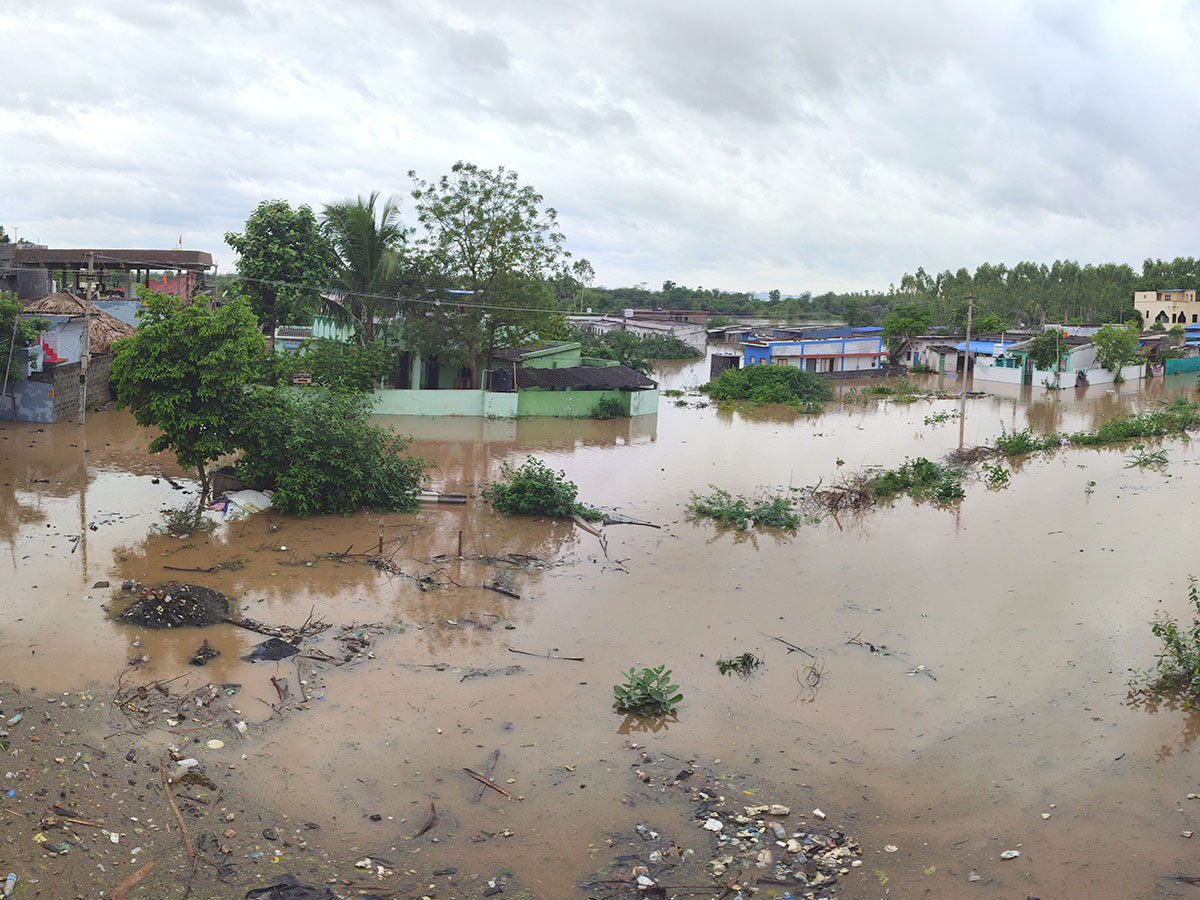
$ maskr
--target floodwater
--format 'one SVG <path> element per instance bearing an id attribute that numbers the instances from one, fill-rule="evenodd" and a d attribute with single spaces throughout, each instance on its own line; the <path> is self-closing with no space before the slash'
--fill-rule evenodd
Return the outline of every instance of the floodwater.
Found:
<path id="1" fill-rule="evenodd" d="M 387 423 L 415 436 L 414 452 L 436 463 L 433 487 L 473 494 L 503 463 L 535 454 L 579 484 L 581 499 L 662 525 L 606 527 L 607 545 L 569 523 L 501 519 L 481 499 L 404 514 L 307 519 L 265 514 L 184 540 L 149 532 L 161 509 L 182 499 L 158 473 L 181 477 L 172 460 L 145 453 L 150 435 L 120 411 L 89 415 L 86 427 L 0 423 L 0 678 L 44 691 L 108 685 L 130 657 L 149 655 L 149 676 L 177 676 L 204 636 L 223 654 L 189 679 L 244 682 L 241 712 L 256 722 L 271 716 L 272 674 L 311 691 L 310 709 L 279 720 L 261 741 L 207 755 L 220 763 L 246 752 L 259 776 L 261 799 L 299 820 L 318 820 L 349 847 L 403 858 L 406 852 L 476 871 L 511 870 L 543 897 L 572 897 L 578 879 L 604 862 L 604 837 L 640 821 L 682 830 L 684 845 L 703 846 L 703 832 L 629 787 L 628 758 L 617 751 L 630 740 L 716 769 L 761 775 L 761 798 L 822 810 L 864 846 L 866 864 L 844 880 L 847 897 L 952 897 L 979 888 L 982 896 L 1157 897 L 1173 873 L 1195 874 L 1194 845 L 1180 833 L 1198 828 L 1200 780 L 1191 754 L 1200 720 L 1188 710 L 1131 704 L 1125 686 L 1131 670 L 1151 664 L 1156 644 L 1146 624 L 1157 609 L 1184 615 L 1197 497 L 1186 485 L 1200 457 L 1189 440 L 1168 439 L 1165 471 L 1128 468 L 1123 449 L 1067 450 L 1017 463 L 1006 491 L 969 482 L 965 500 L 947 510 L 905 499 L 865 515 L 807 525 L 793 533 L 723 532 L 683 516 L 689 494 L 714 484 L 739 493 L 812 484 L 865 465 L 897 465 L 907 456 L 939 457 L 960 444 L 959 422 L 925 425 L 929 413 L 958 408 L 957 400 L 829 406 L 821 416 L 676 405 L 664 395 L 657 418 L 629 421 L 395 419 Z M 203 583 L 241 599 L 243 613 L 265 622 L 404 623 L 404 631 L 378 640 L 374 658 L 302 687 L 291 663 L 245 664 L 237 657 L 262 638 L 232 627 L 152 633 L 109 623 L 104 609 L 122 579 L 156 582 L 172 577 Z M 966 444 L 989 443 L 1003 428 L 1071 432 L 1191 388 L 1184 382 L 1053 393 L 979 384 L 991 395 L 967 401 Z M 628 667 L 668 663 L 684 695 L 677 717 L 653 731 L 611 710 L 612 686 Z M 492 749 L 502 751 L 494 779 L 523 800 L 488 793 L 477 806 L 465 767 L 481 771 Z M 721 677 L 714 660 L 750 650 L 766 662 L 752 678 Z M 699 384 L 708 363 L 666 363 L 659 373 L 665 388 Z M 386 549 L 403 576 L 326 554 L 377 552 L 382 524 Z M 465 557 L 531 554 L 547 564 L 520 569 L 457 557 L 460 531 Z M 437 843 L 409 842 L 431 801 L 438 807 Z M 815 693 L 803 683 L 812 664 L 824 673 Z M 583 658 L 583 662 L 518 655 L 509 651 Z M 777 635 L 813 654 L 789 653 Z M 482 588 L 497 582 L 520 600 Z M 422 591 L 420 575 L 444 586 Z M 889 652 L 846 642 L 856 636 Z"/>

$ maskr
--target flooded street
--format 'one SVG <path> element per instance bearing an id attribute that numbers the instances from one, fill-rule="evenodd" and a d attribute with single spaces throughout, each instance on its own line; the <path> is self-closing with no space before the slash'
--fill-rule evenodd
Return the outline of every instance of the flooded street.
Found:
<path id="1" fill-rule="evenodd" d="M 0 678 L 28 690 L 107 692 L 129 659 L 146 655 L 148 676 L 244 684 L 240 712 L 256 723 L 272 717 L 273 674 L 311 692 L 310 709 L 277 720 L 261 740 L 204 754 L 221 763 L 248 754 L 261 801 L 299 821 L 318 820 L 345 849 L 513 872 L 539 897 L 583 896 L 575 884 L 604 862 L 605 837 L 649 818 L 698 843 L 695 823 L 629 790 L 629 740 L 722 771 L 753 774 L 762 787 L 752 801 L 821 809 L 863 845 L 865 865 L 842 880 L 845 897 L 1154 897 L 1173 873 L 1197 874 L 1194 842 L 1180 835 L 1197 827 L 1200 783 L 1190 751 L 1200 728 L 1194 712 L 1129 702 L 1129 669 L 1150 666 L 1157 645 L 1146 624 L 1157 609 L 1185 614 L 1188 577 L 1199 570 L 1179 532 L 1196 518 L 1197 494 L 1185 485 L 1200 459 L 1191 440 L 1165 439 L 1166 470 L 1127 468 L 1125 449 L 1066 449 L 1016 462 L 1010 487 L 995 492 L 972 480 L 961 503 L 946 509 L 902 498 L 889 507 L 783 532 L 728 532 L 684 518 L 689 495 L 714 485 L 739 493 L 810 485 L 868 465 L 896 466 L 907 457 L 939 458 L 960 444 L 959 421 L 925 425 L 928 414 L 958 409 L 958 400 L 831 404 L 817 417 L 776 409 L 728 411 L 662 396 L 658 416 L 632 420 L 392 419 L 386 423 L 415 437 L 414 453 L 436 463 L 432 487 L 474 495 L 504 462 L 537 455 L 578 483 L 582 500 L 661 525 L 605 527 L 606 545 L 570 523 L 500 518 L 477 496 L 463 506 L 426 506 L 416 515 L 363 514 L 302 520 L 267 512 L 185 540 L 150 532 L 162 509 L 186 500 L 160 473 L 184 483 L 172 457 L 148 457 L 149 436 L 124 411 L 88 415 L 87 427 L 0 423 Z M 292 661 L 251 664 L 238 659 L 263 637 L 230 625 L 156 633 L 110 622 L 106 610 L 124 578 L 154 584 L 171 578 L 206 585 L 238 599 L 246 617 L 298 626 L 311 614 L 329 622 L 397 625 L 373 646 L 374 657 L 301 686 Z M 990 395 L 967 400 L 965 444 L 990 444 L 1003 428 L 1070 433 L 1194 388 L 1186 375 L 1178 383 L 1053 393 L 979 384 Z M 677 716 L 652 733 L 612 709 L 612 687 L 624 669 L 667 663 L 684 696 Z M 493 749 L 502 754 L 493 779 L 522 800 L 488 791 L 478 805 L 465 766 L 481 772 Z M 707 362 L 662 364 L 662 387 L 682 389 L 706 380 Z M 720 676 L 714 660 L 751 651 L 765 663 L 750 679 Z M 403 575 L 329 555 L 376 552 L 382 527 L 385 549 Z M 412 840 L 431 801 L 438 810 L 437 843 Z M 223 654 L 202 670 L 186 665 L 204 637 Z M 522 566 L 496 560 L 509 553 L 537 558 Z M 807 686 L 810 665 L 823 673 L 815 690 Z"/>

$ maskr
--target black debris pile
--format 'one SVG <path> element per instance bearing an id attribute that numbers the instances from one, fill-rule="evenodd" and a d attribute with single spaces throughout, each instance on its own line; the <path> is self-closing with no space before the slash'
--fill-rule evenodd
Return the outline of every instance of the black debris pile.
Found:
<path id="1" fill-rule="evenodd" d="M 117 617 L 117 621 L 153 629 L 208 626 L 225 622 L 229 619 L 232 602 L 226 595 L 206 587 L 172 581 L 142 589 L 137 599 Z"/>

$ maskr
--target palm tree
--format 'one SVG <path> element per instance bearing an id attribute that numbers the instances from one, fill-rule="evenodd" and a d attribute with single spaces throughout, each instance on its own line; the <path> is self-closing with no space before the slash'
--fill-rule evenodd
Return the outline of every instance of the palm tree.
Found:
<path id="1" fill-rule="evenodd" d="M 366 197 L 324 206 L 323 223 L 333 245 L 337 258 L 334 277 L 342 293 L 331 312 L 347 314 L 360 324 L 365 341 L 373 340 L 376 313 L 393 305 L 402 271 L 407 230 L 400 224 L 399 202 L 395 196 L 389 197 L 378 206 L 380 195 L 377 190 Z"/>

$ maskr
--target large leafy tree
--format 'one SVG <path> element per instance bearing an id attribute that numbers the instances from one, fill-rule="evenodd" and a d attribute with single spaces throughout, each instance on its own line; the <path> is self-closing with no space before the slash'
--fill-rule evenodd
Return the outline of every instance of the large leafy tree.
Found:
<path id="1" fill-rule="evenodd" d="M 239 254 L 237 268 L 242 280 L 239 289 L 249 300 L 252 310 L 273 336 L 277 323 L 308 324 L 321 305 L 321 287 L 328 283 L 333 266 L 333 251 L 312 210 L 306 204 L 293 209 L 285 200 L 270 200 L 261 202 L 247 220 L 243 233 L 226 233 L 225 242 Z"/>
<path id="2" fill-rule="evenodd" d="M 6 385 L 22 377 L 15 351 L 36 343 L 41 333 L 50 327 L 49 321 L 41 318 L 22 320 L 21 315 L 23 308 L 16 295 L 11 292 L 0 292 L 0 381 Z"/>
<path id="3" fill-rule="evenodd" d="M 138 290 L 142 303 L 139 332 L 118 342 L 110 370 L 118 406 L 129 406 L 139 425 L 158 428 L 161 434 L 150 443 L 151 452 L 173 450 L 181 466 L 198 470 L 201 492 L 196 513 L 197 520 L 210 492 L 207 464 L 236 449 L 239 418 L 245 402 L 245 388 L 256 369 L 256 359 L 264 351 L 264 341 L 248 301 L 242 297 L 214 310 L 201 304 L 179 307 L 176 298 L 142 289 Z"/>
<path id="4" fill-rule="evenodd" d="M 394 196 L 382 200 L 377 190 L 368 196 L 329 205 L 323 211 L 324 227 L 336 253 L 335 280 L 340 292 L 340 308 L 356 322 L 362 340 L 367 343 L 374 339 L 376 314 L 389 314 L 395 306 L 397 293 L 404 281 L 407 268 L 405 253 L 407 233 L 400 221 L 399 201 Z"/>
<path id="5" fill-rule="evenodd" d="M 904 342 L 914 336 L 927 333 L 932 319 L 931 311 L 925 306 L 912 304 L 898 307 L 883 318 L 883 333 L 889 352 L 893 359 L 897 357 Z"/>
<path id="6" fill-rule="evenodd" d="M 1109 371 L 1115 373 L 1120 371 L 1121 367 L 1132 364 L 1136 360 L 1139 346 L 1139 332 L 1136 325 L 1123 325 L 1107 324 L 1100 328 L 1092 338 L 1097 350 L 1096 358 L 1098 363 Z"/>
<path id="7" fill-rule="evenodd" d="M 534 337 L 553 316 L 553 280 L 562 275 L 568 255 L 554 209 L 545 205 L 542 195 L 519 180 L 518 174 L 501 167 L 491 171 L 460 161 L 437 182 L 426 182 L 410 172 L 421 231 L 418 244 L 422 254 L 423 290 L 406 320 L 409 343 L 421 350 L 469 367 L 473 386 L 480 386 L 478 371 L 497 347 L 520 344 Z"/>

